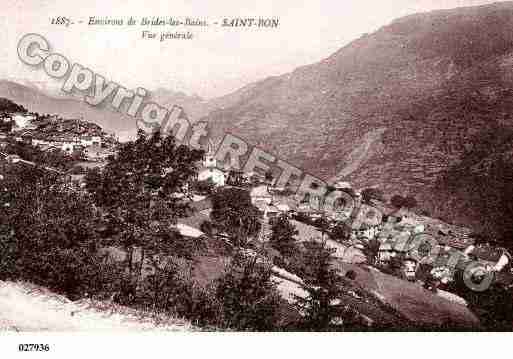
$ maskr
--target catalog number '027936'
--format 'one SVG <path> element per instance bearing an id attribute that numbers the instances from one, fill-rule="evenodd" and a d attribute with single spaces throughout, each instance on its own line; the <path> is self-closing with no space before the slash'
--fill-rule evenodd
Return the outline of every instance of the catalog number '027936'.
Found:
<path id="1" fill-rule="evenodd" d="M 23 352 L 47 352 L 51 349 L 50 348 L 49 344 L 19 344 L 18 347 L 18 351 Z"/>

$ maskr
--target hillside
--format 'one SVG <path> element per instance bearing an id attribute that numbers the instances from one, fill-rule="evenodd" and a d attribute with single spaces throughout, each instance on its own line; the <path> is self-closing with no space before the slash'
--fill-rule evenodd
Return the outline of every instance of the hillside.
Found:
<path id="1" fill-rule="evenodd" d="M 362 36 L 319 63 L 299 68 L 291 73 L 257 82 L 223 98 L 224 107 L 210 113 L 208 117 L 217 136 L 229 131 L 325 179 L 336 179 L 347 164 L 349 154 L 370 131 L 381 131 L 381 141 L 371 147 L 366 163 L 350 174 L 349 179 L 360 187 L 379 186 L 388 193 L 415 194 L 436 216 L 447 216 L 452 209 L 438 203 L 453 195 L 455 201 L 465 200 L 465 196 L 456 195 L 447 182 L 451 172 L 470 156 L 478 163 L 480 154 L 487 154 L 494 158 L 500 157 L 502 147 L 493 141 L 480 141 L 487 134 L 506 133 L 513 130 L 512 108 L 513 58 L 513 3 L 505 2 L 485 6 L 453 9 L 413 15 L 399 19 L 372 34 Z M 464 223 L 477 223 L 463 213 L 451 213 L 451 219 Z M 489 177 L 485 167 L 477 172 L 465 172 L 477 179 Z M 470 201 L 479 214 L 484 198 L 482 194 L 477 201 Z M 506 183 L 496 185 L 497 190 L 505 190 Z M 483 227 L 478 219 L 477 227 Z M 496 207 L 495 212 L 503 210 Z"/>
<path id="2" fill-rule="evenodd" d="M 0 331 L 128 331 L 192 331 L 196 329 L 187 321 L 174 318 L 155 318 L 149 313 L 128 308 L 112 303 L 87 300 L 82 300 L 78 302 L 73 302 L 66 298 L 51 292 L 49 290 L 26 283 L 0 282 Z"/>
<path id="3" fill-rule="evenodd" d="M 4 98 L 0 98 L 0 112 L 7 113 L 13 113 L 18 112 L 25 113 L 26 109 L 21 106 L 16 104 L 9 100 Z"/>
<path id="4" fill-rule="evenodd" d="M 159 104 L 168 108 L 171 108 L 176 105 L 180 106 L 184 109 L 189 119 L 195 121 L 207 115 L 210 111 L 214 109 L 213 105 L 208 101 L 196 95 L 190 96 L 182 92 L 178 92 L 163 88 L 159 88 L 151 93 L 151 100 Z"/>

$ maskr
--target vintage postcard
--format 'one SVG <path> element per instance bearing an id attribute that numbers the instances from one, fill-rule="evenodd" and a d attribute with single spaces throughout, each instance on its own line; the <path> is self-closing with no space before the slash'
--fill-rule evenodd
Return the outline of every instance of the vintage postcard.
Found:
<path id="1" fill-rule="evenodd" d="M 127 333 L 167 340 L 189 333 L 225 332 L 229 339 L 241 332 L 272 332 L 275 339 L 290 331 L 308 340 L 314 332 L 347 332 L 336 339 L 343 340 L 356 332 L 511 332 L 513 321 L 513 3 L 481 0 L 221 1 L 69 1 L 3 0 L 0 22 L 0 330 L 15 342 L 5 346 L 6 352 L 57 352 L 59 346 L 43 336 L 48 333 Z M 40 340 L 23 338 L 27 332 Z"/>

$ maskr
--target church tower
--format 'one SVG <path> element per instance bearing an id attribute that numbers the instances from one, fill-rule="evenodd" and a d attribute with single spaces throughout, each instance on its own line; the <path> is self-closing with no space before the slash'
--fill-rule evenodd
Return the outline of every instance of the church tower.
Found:
<path id="1" fill-rule="evenodd" d="M 215 156 L 215 152 L 212 144 L 211 141 L 208 141 L 208 145 L 207 150 L 205 153 L 203 163 L 204 167 L 209 168 L 213 168 L 217 167 L 217 160 Z"/>

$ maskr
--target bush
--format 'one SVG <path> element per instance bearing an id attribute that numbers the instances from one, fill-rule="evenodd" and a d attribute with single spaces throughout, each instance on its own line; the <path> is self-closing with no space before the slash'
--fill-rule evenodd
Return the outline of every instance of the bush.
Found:
<path id="1" fill-rule="evenodd" d="M 333 254 L 334 250 L 327 247 L 325 240 L 321 242 L 314 240 L 304 243 L 304 249 L 300 266 L 297 271 L 299 276 L 303 279 L 304 283 L 303 288 L 308 294 L 307 298 L 296 296 L 296 307 L 304 316 L 299 326 L 305 329 L 319 331 L 337 329 L 337 322 L 343 318 L 344 312 L 333 302 L 338 300 L 343 292 L 344 281 L 336 269 L 332 268 Z"/>
<path id="2" fill-rule="evenodd" d="M 271 272 L 269 267 L 257 262 L 257 258 L 246 258 L 241 255 L 237 255 L 232 264 L 228 272 L 221 278 L 217 281 L 216 296 L 222 307 L 223 325 L 227 327 L 239 330 L 266 331 L 278 329 L 280 317 L 280 308 L 283 302 L 277 290 L 275 285 L 271 280 Z"/>
<path id="3" fill-rule="evenodd" d="M 210 236 L 213 234 L 213 230 L 214 230 L 212 223 L 209 221 L 203 221 L 200 226 L 200 231 L 201 231 L 206 234 Z"/>
<path id="4" fill-rule="evenodd" d="M 344 222 L 337 222 L 337 224 L 332 228 L 330 233 L 329 234 L 330 238 L 339 242 L 343 242 L 349 240 L 351 235 L 351 230 L 352 232 L 351 226 Z"/>
<path id="5" fill-rule="evenodd" d="M 365 203 L 369 203 L 372 200 L 384 201 L 384 195 L 383 191 L 377 188 L 367 188 L 363 190 L 362 189 L 361 196 L 362 194 L 362 199 Z"/>
<path id="6" fill-rule="evenodd" d="M 0 247 L 2 262 L 0 273 L 2 279 L 17 279 L 26 280 L 45 287 L 76 299 L 86 293 L 91 294 L 100 293 L 108 280 L 103 273 L 105 262 L 98 249 L 96 230 L 100 219 L 91 202 L 82 195 L 61 190 L 54 177 L 36 169 L 21 167 L 13 167 L 5 176 L 4 184 L 8 196 L 2 196 L 2 202 L 10 204 L 0 209 L 1 226 Z"/>
<path id="7" fill-rule="evenodd" d="M 209 177 L 209 179 L 202 181 L 198 181 L 194 182 L 193 189 L 195 191 L 199 194 L 202 195 L 211 195 L 215 190 L 215 185 L 211 179 Z"/>
<path id="8" fill-rule="evenodd" d="M 278 251 L 283 257 L 288 258 L 294 256 L 297 252 L 297 240 L 295 237 L 299 233 L 294 225 L 290 223 L 286 215 L 281 215 L 272 221 L 271 230 L 272 232 L 269 241 L 272 247 Z"/>
<path id="9" fill-rule="evenodd" d="M 399 209 L 403 208 L 405 203 L 405 198 L 400 195 L 394 195 L 390 200 L 390 204 Z"/>
<path id="10" fill-rule="evenodd" d="M 260 225 L 261 214 L 258 209 L 251 203 L 251 199 L 248 191 L 236 188 L 225 188 L 215 192 L 212 198 L 213 207 L 210 216 L 212 222 L 218 231 L 228 235 L 236 246 L 244 246 L 248 240 L 257 235 L 260 229 Z"/>
<path id="11" fill-rule="evenodd" d="M 414 196 L 407 196 L 404 200 L 404 207 L 408 209 L 412 209 L 416 207 L 417 207 L 418 203 Z"/>
<path id="12" fill-rule="evenodd" d="M 0 112 L 4 112 L 9 113 L 19 112 L 26 113 L 27 111 L 24 107 L 15 103 L 8 99 L 4 98 L 0 98 Z"/>
<path id="13" fill-rule="evenodd" d="M 75 166 L 68 172 L 71 174 L 75 175 L 86 174 L 86 169 L 84 167 L 80 166 Z"/>
<path id="14" fill-rule="evenodd" d="M 511 331 L 513 328 L 513 290 L 509 287 L 497 282 L 492 283 L 489 289 L 483 292 L 477 292 L 469 289 L 464 282 L 463 277 L 463 271 L 456 271 L 455 280 L 449 290 L 465 299 L 468 303 L 469 307 L 478 317 L 485 330 L 494 331 Z"/>
<path id="15" fill-rule="evenodd" d="M 402 208 L 411 209 L 415 208 L 418 204 L 416 199 L 412 196 L 409 196 L 403 197 L 399 195 L 395 195 L 391 198 L 390 202 L 393 206 L 399 209 Z"/>
<path id="16" fill-rule="evenodd" d="M 5 152 L 9 154 L 14 154 L 25 160 L 33 162 L 41 166 L 49 166 L 64 171 L 70 169 L 73 165 L 73 161 L 70 160 L 66 153 L 59 149 L 54 149 L 47 151 L 43 151 L 32 145 L 19 142 L 11 142 L 5 147 Z"/>

